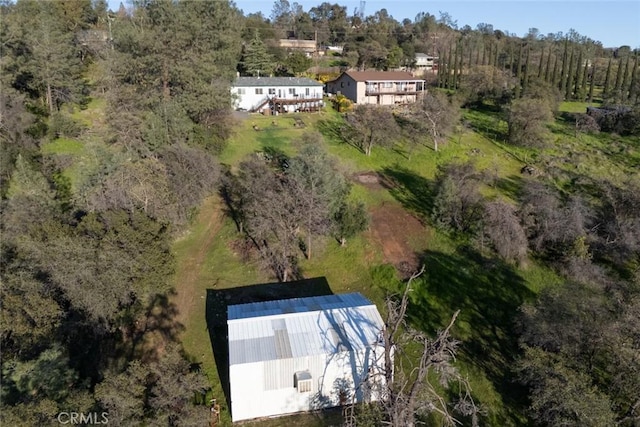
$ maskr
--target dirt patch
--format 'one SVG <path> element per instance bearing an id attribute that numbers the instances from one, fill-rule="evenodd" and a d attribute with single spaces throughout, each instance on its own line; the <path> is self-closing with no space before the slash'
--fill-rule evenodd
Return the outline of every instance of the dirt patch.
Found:
<path id="1" fill-rule="evenodd" d="M 352 178 L 353 181 L 362 185 L 370 189 L 379 190 L 384 189 L 380 182 L 381 178 L 379 174 L 375 172 L 362 172 L 353 175 Z"/>
<path id="2" fill-rule="evenodd" d="M 369 189 L 378 190 L 389 189 L 395 187 L 395 183 L 391 181 L 388 177 L 383 174 L 371 171 L 357 173 L 352 176 L 352 180 L 357 183 L 360 184 Z"/>
<path id="3" fill-rule="evenodd" d="M 370 212 L 371 216 L 370 230 L 368 232 L 372 240 L 381 246 L 385 262 L 387 262 L 395 266 L 403 278 L 409 277 L 419 266 L 419 260 L 414 250 L 410 244 L 410 239 L 425 234 L 425 229 L 418 219 L 410 214 L 401 207 L 393 204 L 384 203 L 380 206 L 375 208 Z"/>

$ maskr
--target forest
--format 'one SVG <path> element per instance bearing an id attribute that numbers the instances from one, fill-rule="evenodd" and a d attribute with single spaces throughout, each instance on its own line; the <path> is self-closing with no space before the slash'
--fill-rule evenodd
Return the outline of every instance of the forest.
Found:
<path id="1" fill-rule="evenodd" d="M 209 425 L 211 398 L 222 404 L 221 425 L 231 425 L 209 339 L 204 300 L 207 290 L 326 276 L 335 292 L 359 291 L 376 303 L 402 337 L 399 352 L 406 361 L 397 377 L 416 385 L 409 394 L 392 384 L 389 393 L 408 402 L 404 407 L 372 403 L 334 414 L 293 417 L 302 425 L 346 425 L 639 426 L 640 416 L 640 49 L 628 45 L 610 48 L 575 31 L 543 35 L 533 27 L 523 38 L 495 29 L 489 23 L 461 27 L 446 13 L 427 13 L 398 22 L 385 8 L 368 15 L 327 1 L 306 11 L 299 4 L 276 0 L 269 14 L 245 14 L 232 2 L 216 0 L 137 0 L 110 11 L 105 0 L 21 0 L 0 2 L 0 207 L 0 344 L 1 348 L 0 421 L 3 425 L 58 425 L 60 413 L 105 414 L 110 425 Z M 230 88 L 237 75 L 305 76 L 325 83 L 347 70 L 414 70 L 417 52 L 437 57 L 437 72 L 425 74 L 429 91 L 414 104 L 386 108 L 327 98 L 323 112 L 270 117 L 240 117 L 232 111 Z M 344 48 L 321 57 L 286 51 L 277 40 L 295 38 Z M 440 345 L 444 350 L 424 365 L 419 358 Z"/>

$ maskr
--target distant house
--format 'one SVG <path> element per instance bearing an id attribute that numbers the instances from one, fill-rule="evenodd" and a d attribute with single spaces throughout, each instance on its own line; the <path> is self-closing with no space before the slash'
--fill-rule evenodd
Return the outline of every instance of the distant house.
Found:
<path id="1" fill-rule="evenodd" d="M 415 68 L 416 74 L 423 74 L 426 72 L 437 72 L 437 63 L 438 57 L 433 56 L 422 53 L 415 53 Z"/>
<path id="2" fill-rule="evenodd" d="M 352 293 L 234 305 L 228 307 L 227 317 L 229 352 L 230 404 L 233 421 L 281 415 L 337 406 L 355 401 L 370 401 L 379 399 L 379 386 L 383 380 L 384 345 L 381 334 L 384 324 L 375 305 L 358 293 Z"/>
<path id="3" fill-rule="evenodd" d="M 305 53 L 307 56 L 311 56 L 313 54 L 317 51 L 317 42 L 314 40 L 285 39 L 284 39 L 279 39 L 279 46 L 290 51 L 297 51 Z"/>
<path id="4" fill-rule="evenodd" d="M 325 50 L 328 54 L 329 52 L 333 53 L 342 54 L 344 51 L 344 47 L 342 46 L 325 46 Z"/>
<path id="5" fill-rule="evenodd" d="M 326 89 L 328 93 L 344 95 L 356 104 L 367 104 L 392 105 L 413 103 L 426 88 L 424 80 L 418 79 L 407 72 L 393 71 L 367 71 L 363 72 L 355 71 L 348 71 L 343 73 L 336 79 L 326 83 Z"/>
<path id="6" fill-rule="evenodd" d="M 274 113 L 279 113 L 299 111 L 314 111 L 322 107 L 323 91 L 323 84 L 308 78 L 282 77 L 238 77 L 231 88 L 232 99 L 234 109 L 253 112 Z"/>

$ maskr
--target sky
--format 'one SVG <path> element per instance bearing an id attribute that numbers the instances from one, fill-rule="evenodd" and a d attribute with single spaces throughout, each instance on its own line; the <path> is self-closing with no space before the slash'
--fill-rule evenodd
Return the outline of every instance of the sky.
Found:
<path id="1" fill-rule="evenodd" d="M 367 0 L 365 6 L 365 15 L 370 15 L 383 8 L 398 21 L 408 18 L 413 20 L 419 12 L 426 12 L 439 17 L 441 11 L 446 12 L 457 22 L 459 28 L 468 25 L 475 28 L 478 23 L 492 24 L 493 28 L 523 36 L 533 27 L 537 28 L 541 34 L 567 32 L 572 28 L 582 35 L 601 42 L 606 47 L 618 47 L 626 44 L 634 48 L 640 48 L 640 1 L 600 0 L 552 0 L 542 1 L 520 0 L 460 0 L 439 1 L 417 0 Z M 235 5 L 245 13 L 262 12 L 266 17 L 270 17 L 274 2 L 269 0 L 235 0 Z M 346 6 L 350 16 L 360 4 L 360 0 L 297 0 L 303 7 L 305 11 L 326 1 Z M 112 9 L 117 10 L 121 0 L 108 0 Z M 296 0 L 288 0 L 292 3 Z"/>

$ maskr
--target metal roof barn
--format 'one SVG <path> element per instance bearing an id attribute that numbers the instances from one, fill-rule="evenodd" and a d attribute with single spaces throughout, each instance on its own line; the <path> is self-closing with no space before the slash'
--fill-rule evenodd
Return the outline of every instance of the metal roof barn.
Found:
<path id="1" fill-rule="evenodd" d="M 374 381 L 380 384 L 384 351 L 381 332 L 384 324 L 375 305 L 358 293 L 352 293 L 234 305 L 228 307 L 229 361 L 232 419 L 236 421 L 325 408 L 366 399 L 375 400 Z"/>

